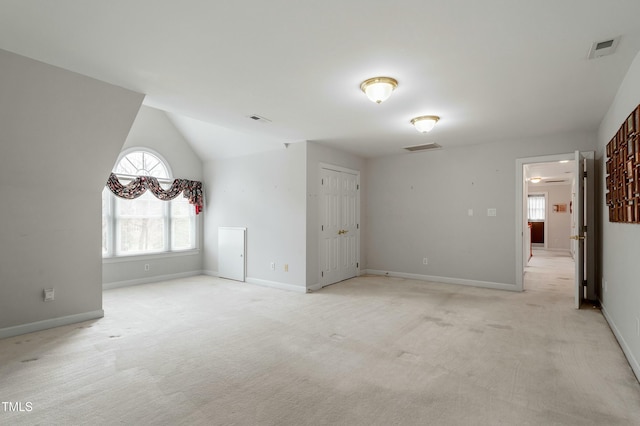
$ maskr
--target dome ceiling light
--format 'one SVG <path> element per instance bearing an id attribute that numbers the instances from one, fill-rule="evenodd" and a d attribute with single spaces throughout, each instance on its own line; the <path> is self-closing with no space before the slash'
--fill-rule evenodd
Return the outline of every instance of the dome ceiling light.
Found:
<path id="1" fill-rule="evenodd" d="M 370 100 L 379 104 L 389 98 L 392 92 L 398 85 L 397 80 L 389 77 L 373 77 L 362 82 L 360 87 Z"/>
<path id="2" fill-rule="evenodd" d="M 411 122 L 418 131 L 424 133 L 431 131 L 434 127 L 437 122 L 439 121 L 440 117 L 436 116 L 429 115 L 427 116 L 423 116 L 417 117 L 412 119 Z"/>

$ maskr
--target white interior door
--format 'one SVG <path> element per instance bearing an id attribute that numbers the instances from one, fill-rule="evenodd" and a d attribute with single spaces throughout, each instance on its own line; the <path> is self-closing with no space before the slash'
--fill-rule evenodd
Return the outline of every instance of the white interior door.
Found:
<path id="1" fill-rule="evenodd" d="M 357 276 L 359 231 L 358 214 L 358 193 L 359 187 L 358 174 L 322 168 L 321 173 L 321 232 L 320 239 L 321 243 L 320 254 L 321 280 L 323 286 Z"/>
<path id="2" fill-rule="evenodd" d="M 584 299 L 585 262 L 586 258 L 585 253 L 585 243 L 586 233 L 584 230 L 586 209 L 585 208 L 585 162 L 584 158 L 579 151 L 575 151 L 575 202 L 573 207 L 573 211 L 575 222 L 574 233 L 571 237 L 575 242 L 574 246 L 575 250 L 575 308 L 579 309 Z"/>
<path id="3" fill-rule="evenodd" d="M 220 227 L 218 230 L 218 273 L 220 277 L 244 282 L 245 278 L 246 238 L 246 228 L 226 227 Z"/>

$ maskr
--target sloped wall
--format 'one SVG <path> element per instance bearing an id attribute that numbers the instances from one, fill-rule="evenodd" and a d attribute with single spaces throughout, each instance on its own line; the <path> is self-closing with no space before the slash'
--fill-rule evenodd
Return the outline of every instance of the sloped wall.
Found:
<path id="1" fill-rule="evenodd" d="M 94 317 L 102 315 L 101 256 L 101 192 L 113 164 L 124 142 L 143 99 L 142 95 L 68 71 L 0 50 L 0 200 L 0 337 Z M 55 288 L 55 301 L 43 302 L 44 288 Z"/>

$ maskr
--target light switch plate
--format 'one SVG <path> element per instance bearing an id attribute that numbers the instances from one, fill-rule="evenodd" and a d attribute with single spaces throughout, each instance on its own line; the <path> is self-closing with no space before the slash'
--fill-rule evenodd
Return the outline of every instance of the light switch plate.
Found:
<path id="1" fill-rule="evenodd" d="M 44 289 L 44 301 L 53 301 L 55 296 L 53 287 L 50 289 Z"/>

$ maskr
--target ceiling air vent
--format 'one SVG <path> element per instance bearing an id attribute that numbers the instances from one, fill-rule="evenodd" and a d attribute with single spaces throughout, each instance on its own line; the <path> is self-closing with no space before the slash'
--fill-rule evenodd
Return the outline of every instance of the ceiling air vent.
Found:
<path id="1" fill-rule="evenodd" d="M 609 55 L 614 53 L 617 47 L 620 37 L 610 39 L 593 43 L 589 52 L 588 59 L 592 59 L 600 57 Z"/>
<path id="2" fill-rule="evenodd" d="M 257 115 L 253 114 L 255 115 L 251 115 L 247 117 L 250 118 L 250 119 L 258 122 L 271 123 L 271 120 L 268 119 L 264 117 Z"/>
<path id="3" fill-rule="evenodd" d="M 429 150 L 441 148 L 441 146 L 436 143 L 431 143 L 427 144 L 419 145 L 405 147 L 402 149 L 404 149 L 411 152 L 415 152 L 420 151 Z"/>

